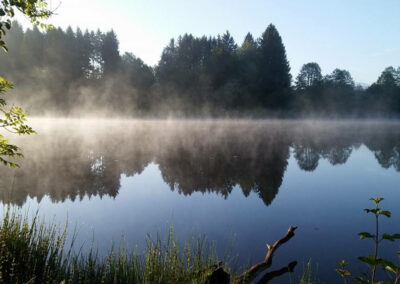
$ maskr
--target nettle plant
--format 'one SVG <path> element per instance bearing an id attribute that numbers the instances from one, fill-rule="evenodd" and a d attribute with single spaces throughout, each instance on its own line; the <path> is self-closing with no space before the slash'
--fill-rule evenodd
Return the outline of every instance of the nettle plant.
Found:
<path id="1" fill-rule="evenodd" d="M 370 275 L 357 276 L 352 274 L 346 267 L 349 263 L 344 260 L 339 261 L 340 268 L 336 269 L 336 271 L 343 279 L 345 284 L 346 284 L 348 279 L 352 279 L 359 283 L 379 284 L 392 283 L 396 284 L 400 283 L 400 250 L 396 252 L 399 259 L 399 265 L 396 265 L 387 259 L 378 256 L 378 252 L 379 244 L 383 241 L 388 241 L 393 242 L 400 239 L 400 233 L 392 234 L 384 233 L 380 234 L 379 229 L 379 217 L 384 216 L 390 219 L 391 215 L 391 211 L 383 210 L 379 207 L 380 202 L 384 200 L 384 198 L 370 198 L 371 202 L 372 200 L 376 208 L 364 209 L 367 214 L 372 213 L 375 218 L 375 233 L 363 232 L 359 233 L 360 239 L 371 239 L 374 244 L 374 251 L 372 255 L 358 257 L 358 259 L 368 265 L 370 269 Z M 376 280 L 376 272 L 379 267 L 383 268 L 391 281 L 380 281 Z"/>

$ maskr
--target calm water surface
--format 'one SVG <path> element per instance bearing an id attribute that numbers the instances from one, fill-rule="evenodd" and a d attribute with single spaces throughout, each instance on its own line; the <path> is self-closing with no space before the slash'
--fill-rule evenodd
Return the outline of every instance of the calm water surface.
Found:
<path id="1" fill-rule="evenodd" d="M 177 237 L 181 240 L 202 234 L 215 241 L 221 257 L 233 241 L 232 253 L 239 255 L 238 263 L 257 262 L 265 256 L 265 244 L 273 242 L 285 233 L 289 225 L 299 226 L 295 237 L 288 243 L 281 247 L 275 257 L 273 267 L 277 269 L 295 260 L 299 262 L 294 278 L 301 272 L 303 263 L 311 259 L 318 267 L 319 278 L 332 284 L 339 280 L 334 271 L 337 260 L 344 259 L 354 263 L 354 270 L 365 268 L 356 261 L 357 256 L 372 253 L 371 242 L 358 240 L 357 232 L 373 230 L 373 218 L 361 211 L 371 205 L 368 198 L 378 196 L 385 196 L 384 207 L 392 211 L 393 217 L 382 222 L 382 228 L 390 233 L 400 232 L 400 123 L 379 121 L 343 121 L 337 122 L 293 121 L 182 121 L 56 120 L 51 121 L 38 119 L 32 122 L 38 134 L 13 141 L 22 146 L 25 158 L 20 161 L 21 168 L 17 170 L 0 167 L 0 197 L 4 211 L 6 204 L 18 206 L 32 214 L 39 208 L 39 215 L 63 225 L 67 222 L 78 230 L 78 242 L 93 241 L 101 253 L 109 249 L 113 241 L 118 242 L 123 235 L 129 246 L 139 245 L 139 250 L 145 248 L 145 236 L 165 232 L 172 224 Z M 396 261 L 395 250 L 400 249 L 399 244 L 384 244 L 381 249 L 382 255 Z M 285 276 L 276 283 L 286 282 L 289 278 Z"/>

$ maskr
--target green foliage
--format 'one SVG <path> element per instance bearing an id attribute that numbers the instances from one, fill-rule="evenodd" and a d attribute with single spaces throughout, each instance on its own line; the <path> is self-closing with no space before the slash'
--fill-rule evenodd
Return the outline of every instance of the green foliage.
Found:
<path id="1" fill-rule="evenodd" d="M 369 278 L 365 278 L 365 275 L 360 276 L 352 274 L 346 267 L 350 264 L 344 260 L 338 262 L 340 267 L 335 270 L 343 279 L 345 284 L 346 284 L 348 278 L 355 280 L 358 283 L 367 283 L 371 284 L 386 283 L 392 283 L 397 284 L 400 280 L 400 266 L 395 264 L 388 260 L 378 256 L 378 251 L 379 243 L 384 240 L 393 241 L 400 239 L 400 234 L 393 234 L 383 233 L 380 237 L 379 230 L 379 217 L 383 215 L 390 219 L 392 213 L 389 211 L 382 210 L 377 206 L 385 199 L 380 197 L 378 198 L 371 198 L 370 200 L 374 203 L 375 207 L 373 208 L 364 209 L 365 212 L 374 214 L 375 218 L 375 235 L 368 232 L 363 232 L 359 233 L 360 239 L 372 239 L 374 243 L 374 254 L 358 257 L 359 260 L 370 267 L 371 273 Z M 376 271 L 379 266 L 391 274 L 391 281 L 376 281 Z M 400 264 L 400 251 L 398 251 L 399 261 Z"/>
<path id="2" fill-rule="evenodd" d="M 8 209 L 0 227 L 0 283 L 204 283 L 205 279 L 212 271 L 212 266 L 218 262 L 213 244 L 203 238 L 193 239 L 181 246 L 175 237 L 172 228 L 164 241 L 158 236 L 155 241 L 148 237 L 147 242 L 147 247 L 143 255 L 138 254 L 137 249 L 133 250 L 126 249 L 123 240 L 117 249 L 111 248 L 109 253 L 103 259 L 92 247 L 86 255 L 72 253 L 72 249 L 75 241 L 75 235 L 70 246 L 66 246 L 67 227 L 61 230 L 53 224 L 46 226 L 36 215 L 31 221 Z"/>
<path id="3" fill-rule="evenodd" d="M 3 115 L 0 118 L 0 127 L 8 131 L 19 135 L 36 133 L 32 128 L 25 124 L 26 120 L 26 115 L 20 107 L 14 106 L 10 108 L 7 108 L 7 104 L 4 98 L 2 97 L 6 91 L 12 88 L 12 84 L 0 77 L 0 113 Z M 9 160 L 9 158 L 23 157 L 21 151 L 16 145 L 10 144 L 8 139 L 4 138 L 4 136 L 0 134 L 0 162 L 11 167 L 18 167 L 17 164 Z"/>
<path id="4" fill-rule="evenodd" d="M 373 235 L 367 232 L 363 232 L 359 233 L 359 235 L 360 239 L 371 238 L 371 239 L 375 238 L 375 235 Z"/>
<path id="5" fill-rule="evenodd" d="M 118 48 L 119 44 L 117 37 L 114 31 L 112 29 L 111 31 L 105 34 L 102 40 L 101 47 L 101 55 L 103 59 L 104 63 L 104 71 L 105 75 L 113 74 L 114 73 L 118 70 L 120 58 L 119 52 Z"/>
<path id="6" fill-rule="evenodd" d="M 59 230 L 53 225 L 47 226 L 35 216 L 32 221 L 28 221 L 28 218 L 11 211 L 8 209 L 0 227 L 0 283 L 37 283 L 54 282 L 54 280 L 59 279 L 65 269 L 66 261 L 63 256 L 69 253 L 64 251 L 65 248 L 66 230 Z"/>
<path id="7" fill-rule="evenodd" d="M 264 106 L 272 108 L 283 108 L 287 106 L 289 101 L 288 92 L 290 88 L 291 82 L 290 66 L 286 56 L 286 50 L 281 37 L 278 31 L 274 25 L 270 24 L 264 32 L 259 40 L 259 44 L 260 48 L 258 84 L 260 100 Z"/>
<path id="8" fill-rule="evenodd" d="M 321 83 L 322 79 L 321 69 L 319 65 L 315 62 L 311 62 L 303 65 L 296 79 L 296 84 L 295 82 L 296 90 L 301 91 L 303 91 L 307 89 L 315 86 Z"/>
<path id="9" fill-rule="evenodd" d="M 42 28 L 51 27 L 41 22 L 51 16 L 52 12 L 47 9 L 47 2 L 43 0 L 20 0 L 16 1 L 2 0 L 0 2 L 0 47 L 7 51 L 8 51 L 4 38 L 6 31 L 11 29 L 12 25 L 11 20 L 15 15 L 15 11 L 18 11 L 29 18 L 33 24 L 42 26 Z M 2 116 L 0 118 L 0 128 L 19 135 L 35 133 L 32 128 L 25 124 L 26 120 L 26 115 L 22 108 L 15 106 L 7 108 L 6 100 L 2 97 L 4 93 L 12 88 L 12 84 L 0 77 L 0 112 Z M 0 134 L 0 162 L 11 167 L 17 167 L 19 165 L 7 159 L 9 158 L 22 157 L 22 154 L 17 146 L 9 143 L 8 139 L 4 138 L 4 136 Z"/>
<path id="10" fill-rule="evenodd" d="M 342 261 L 338 261 L 339 266 L 340 267 L 334 270 L 343 278 L 345 284 L 347 283 L 347 277 L 350 277 L 351 275 L 351 274 L 347 269 L 346 267 L 350 264 L 344 260 L 340 260 Z"/>
<path id="11" fill-rule="evenodd" d="M 386 67 L 381 74 L 376 83 L 372 84 L 366 91 L 362 99 L 362 105 L 369 110 L 370 113 L 374 112 L 378 113 L 385 112 L 389 114 L 396 114 L 400 113 L 400 67 L 396 69 L 392 67 Z"/>
<path id="12" fill-rule="evenodd" d="M 248 33 L 239 47 L 229 32 L 211 37 L 196 37 L 190 34 L 185 34 L 173 40 L 164 48 L 158 65 L 152 68 L 130 53 L 120 55 L 118 39 L 114 32 L 86 31 L 56 28 L 42 33 L 37 28 L 25 30 L 13 21 L 11 32 L 0 40 L 6 41 L 10 51 L 6 56 L 0 52 L 0 74 L 5 74 L 21 88 L 30 92 L 20 92 L 17 103 L 27 103 L 38 114 L 43 114 L 43 103 L 46 111 L 66 115 L 79 112 L 86 114 L 88 109 L 101 109 L 111 114 L 126 115 L 159 114 L 163 111 L 174 111 L 191 116 L 204 114 L 215 115 L 233 114 L 272 115 L 283 113 L 287 116 L 311 115 L 330 116 L 368 116 L 372 115 L 397 116 L 400 112 L 400 68 L 387 67 L 375 83 L 366 89 L 356 85 L 349 71 L 337 68 L 328 74 L 322 74 L 320 66 L 314 62 L 304 64 L 296 78 L 295 85 L 291 86 L 290 68 L 282 38 L 274 25 L 270 25 L 258 39 Z M 43 95 L 32 100 L 31 89 Z"/>
<path id="13" fill-rule="evenodd" d="M 315 270 L 317 271 L 314 271 L 313 266 L 311 259 L 306 263 L 308 264 L 304 265 L 303 264 L 303 269 L 302 274 L 298 283 L 301 284 L 308 284 L 317 283 L 319 282 L 317 278 L 318 273 L 317 268 Z"/>
<path id="14" fill-rule="evenodd" d="M 11 29 L 12 24 L 11 20 L 15 15 L 15 11 L 18 11 L 28 17 L 34 25 L 38 25 L 43 28 L 47 28 L 51 26 L 42 22 L 51 16 L 52 12 L 47 9 L 47 1 L 43 0 L 20 0 L 16 1 L 2 0 L 0 2 L 0 47 L 7 51 L 8 51 L 6 44 L 2 39 L 6 34 L 6 31 Z"/>
<path id="15" fill-rule="evenodd" d="M 385 239 L 393 242 L 394 241 L 397 239 L 400 239 L 400 234 L 392 234 L 392 235 L 385 233 L 382 234 L 382 239 Z"/>

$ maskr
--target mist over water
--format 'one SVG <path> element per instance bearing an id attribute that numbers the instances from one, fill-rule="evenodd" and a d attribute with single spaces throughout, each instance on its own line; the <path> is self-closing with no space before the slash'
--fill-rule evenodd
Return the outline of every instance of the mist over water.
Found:
<path id="1" fill-rule="evenodd" d="M 371 221 L 362 211 L 368 204 L 370 196 L 384 196 L 384 207 L 392 211 L 393 217 L 382 224 L 384 230 L 394 233 L 400 221 L 400 209 L 397 204 L 400 197 L 400 123 L 384 121 L 244 120 L 191 120 L 45 119 L 35 118 L 30 122 L 38 134 L 27 137 L 13 137 L 13 142 L 22 147 L 25 158 L 18 161 L 21 167 L 17 170 L 1 167 L 0 198 L 3 205 L 13 204 L 32 214 L 39 208 L 39 214 L 62 225 L 68 220 L 70 226 L 78 228 L 78 242 L 92 239 L 102 254 L 110 248 L 112 240 L 118 242 L 122 234 L 130 247 L 136 244 L 143 250 L 145 235 L 161 233 L 172 223 L 179 239 L 184 239 L 196 234 L 203 234 L 216 241 L 219 252 L 222 256 L 227 243 L 234 237 L 233 253 L 240 256 L 239 263 L 245 263 L 250 257 L 254 263 L 265 256 L 265 243 L 278 239 L 290 224 L 300 227 L 294 239 L 282 248 L 274 260 L 275 266 L 285 265 L 290 261 L 307 262 L 311 257 L 319 266 L 319 275 L 326 280 L 337 279 L 335 273 L 336 261 L 345 258 L 351 260 L 370 251 L 369 243 L 358 241 L 357 233 L 369 228 Z M 390 243 L 382 246 L 382 253 L 390 257 L 395 248 Z"/>

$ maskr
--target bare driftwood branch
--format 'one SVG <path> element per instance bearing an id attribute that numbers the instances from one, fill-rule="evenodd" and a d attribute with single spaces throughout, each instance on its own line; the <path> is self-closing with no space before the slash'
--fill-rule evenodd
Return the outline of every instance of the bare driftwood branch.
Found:
<path id="1" fill-rule="evenodd" d="M 283 244 L 290 240 L 294 236 L 294 232 L 298 227 L 290 226 L 284 237 L 276 241 L 272 246 L 268 244 L 266 245 L 268 249 L 265 259 L 261 262 L 254 265 L 249 269 L 240 275 L 235 278 L 233 282 L 236 283 L 248 283 L 254 280 L 259 274 L 272 265 L 272 261 L 273 255 L 278 248 Z M 292 263 L 293 269 L 294 267 Z"/>
<path id="2" fill-rule="evenodd" d="M 297 261 L 294 261 L 290 263 L 289 262 L 288 266 L 282 268 L 278 270 L 270 271 L 272 272 L 267 272 L 261 279 L 258 283 L 259 284 L 265 284 L 272 280 L 273 279 L 282 275 L 289 272 L 293 272 L 296 265 L 297 265 Z"/>

